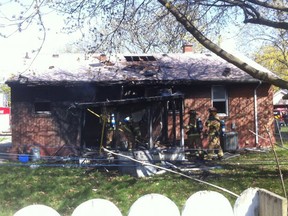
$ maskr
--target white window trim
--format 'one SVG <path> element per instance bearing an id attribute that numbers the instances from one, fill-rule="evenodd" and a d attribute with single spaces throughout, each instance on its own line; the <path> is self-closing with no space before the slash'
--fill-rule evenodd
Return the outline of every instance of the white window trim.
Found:
<path id="1" fill-rule="evenodd" d="M 213 102 L 223 102 L 225 100 L 225 107 L 226 113 L 220 113 L 218 112 L 219 117 L 220 116 L 224 116 L 222 117 L 228 116 L 229 112 L 228 114 L 228 95 L 226 86 L 222 85 L 213 85 L 211 88 L 211 103 L 213 106 Z M 213 91 L 214 87 L 223 87 L 225 90 L 225 99 L 218 99 L 214 99 Z"/>

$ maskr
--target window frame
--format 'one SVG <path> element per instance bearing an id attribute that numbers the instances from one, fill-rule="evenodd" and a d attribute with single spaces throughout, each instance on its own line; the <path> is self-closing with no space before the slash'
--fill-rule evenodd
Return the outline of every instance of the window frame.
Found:
<path id="1" fill-rule="evenodd" d="M 229 112 L 228 114 L 228 95 L 226 86 L 222 85 L 213 85 L 211 88 L 211 102 L 212 106 L 216 107 L 217 109 L 217 106 L 214 106 L 214 102 L 224 102 L 225 112 L 218 112 L 218 115 L 221 116 L 228 116 Z M 216 87 L 217 88 L 221 88 L 219 87 L 223 88 L 224 94 L 224 98 L 219 98 L 215 99 L 214 96 Z"/>
<path id="2" fill-rule="evenodd" d="M 52 106 L 50 101 L 35 101 L 34 104 L 34 114 L 39 115 L 51 115 L 52 110 Z"/>

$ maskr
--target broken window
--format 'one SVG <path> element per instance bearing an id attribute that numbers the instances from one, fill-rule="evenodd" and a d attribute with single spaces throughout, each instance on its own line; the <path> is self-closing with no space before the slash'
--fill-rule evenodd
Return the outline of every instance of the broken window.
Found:
<path id="1" fill-rule="evenodd" d="M 34 105 L 34 110 L 36 114 L 51 114 L 51 103 L 49 102 L 35 102 Z"/>
<path id="2" fill-rule="evenodd" d="M 216 108 L 218 112 L 218 114 L 222 114 L 227 115 L 228 113 L 228 101 L 227 92 L 225 86 L 220 86 L 221 85 L 217 86 L 212 86 L 212 93 L 211 91 L 212 99 L 212 106 Z"/>

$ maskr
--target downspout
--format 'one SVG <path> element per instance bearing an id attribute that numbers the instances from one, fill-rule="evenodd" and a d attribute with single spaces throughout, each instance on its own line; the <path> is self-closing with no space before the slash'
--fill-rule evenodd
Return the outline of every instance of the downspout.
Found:
<path id="1" fill-rule="evenodd" d="M 259 83 L 257 86 L 254 90 L 254 114 L 255 112 L 254 116 L 255 130 L 255 139 L 256 147 L 258 146 L 259 142 L 259 133 L 258 118 L 258 109 L 257 98 L 258 100 L 257 95 L 257 90 L 262 83 L 260 80 Z"/>
<path id="2" fill-rule="evenodd" d="M 184 133 L 183 114 L 184 110 L 183 109 L 184 105 L 183 107 L 183 100 L 179 100 L 181 101 L 178 101 L 179 105 L 179 110 L 180 114 L 179 112 L 180 122 L 180 145 L 183 149 L 184 147 Z"/>

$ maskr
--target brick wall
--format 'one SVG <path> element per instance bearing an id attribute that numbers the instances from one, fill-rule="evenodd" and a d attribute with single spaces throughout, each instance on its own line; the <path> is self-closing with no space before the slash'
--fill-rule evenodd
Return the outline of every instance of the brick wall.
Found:
<path id="1" fill-rule="evenodd" d="M 80 122 L 81 120 L 80 113 L 70 113 L 69 108 L 71 102 L 65 102 L 66 94 L 72 102 L 73 96 L 68 92 L 62 93 L 63 97 L 55 92 L 50 92 L 46 89 L 44 93 L 40 91 L 36 94 L 32 89 L 25 92 L 21 89 L 12 92 L 12 126 L 13 144 L 16 145 L 40 146 L 45 155 L 50 155 L 60 150 L 65 152 L 72 146 L 80 146 Z M 235 85 L 227 85 L 229 101 L 229 112 L 228 116 L 222 117 L 226 122 L 226 131 L 231 131 L 231 126 L 234 122 L 236 126 L 235 130 L 238 134 L 239 148 L 247 147 L 270 146 L 269 139 L 264 139 L 260 138 L 257 144 L 253 132 L 255 132 L 254 91 L 257 85 L 253 84 L 243 84 Z M 198 113 L 204 124 L 209 115 L 208 110 L 212 105 L 211 98 L 211 86 L 207 85 L 200 86 L 179 87 L 177 90 L 185 94 L 184 109 L 184 126 L 188 124 L 189 118 L 189 109 L 195 109 Z M 267 128 L 273 135 L 273 106 L 272 102 L 273 94 L 272 88 L 268 85 L 262 84 L 257 89 L 257 103 L 259 136 L 268 138 Z M 45 96 L 51 101 L 51 114 L 36 114 L 34 108 L 34 100 Z M 95 92 L 91 90 L 89 94 L 87 94 L 81 98 L 78 92 L 74 99 L 80 98 L 85 101 L 85 98 L 91 98 Z M 177 128 L 177 139 L 180 139 L 180 130 Z M 207 145 L 207 140 L 203 139 L 204 148 Z M 173 135 L 170 129 L 169 133 L 170 139 Z M 176 118 L 178 124 L 180 118 Z M 185 134 L 185 140 L 187 139 Z"/>
<path id="2" fill-rule="evenodd" d="M 262 84 L 257 89 L 257 112 L 259 135 L 266 139 L 259 138 L 256 144 L 255 131 L 255 114 L 254 91 L 257 85 L 246 85 L 242 84 L 240 85 L 227 86 L 228 96 L 228 102 L 229 112 L 228 116 L 222 117 L 220 118 L 225 120 L 226 130 L 227 132 L 234 131 L 238 133 L 238 137 L 239 147 L 259 147 L 270 146 L 269 136 L 268 135 L 267 130 L 272 134 L 272 141 L 275 141 L 273 135 L 274 128 L 273 119 L 273 91 L 271 85 Z M 195 109 L 202 120 L 204 124 L 208 117 L 208 109 L 212 106 L 211 99 L 211 92 L 210 87 L 205 87 L 201 88 L 189 89 L 189 92 L 185 92 L 185 106 L 184 125 L 187 125 L 189 121 L 189 115 L 188 113 L 190 109 Z M 236 125 L 236 130 L 231 129 L 232 123 Z M 204 146 L 207 146 L 207 140 L 203 139 Z"/>
<path id="3" fill-rule="evenodd" d="M 14 147 L 18 152 L 19 145 L 23 148 L 24 146 L 27 147 L 27 151 L 29 151 L 34 147 L 39 147 L 41 150 L 41 155 L 52 155 L 57 152 L 61 150 L 63 154 L 67 155 L 69 152 L 73 152 L 73 148 L 80 145 L 79 134 L 79 118 L 78 118 L 66 112 L 68 111 L 64 107 L 60 108 L 53 108 L 50 114 L 36 114 L 34 111 L 33 104 L 26 102 L 16 102 L 12 104 L 12 113 L 13 111 L 12 120 L 12 142 Z"/>

